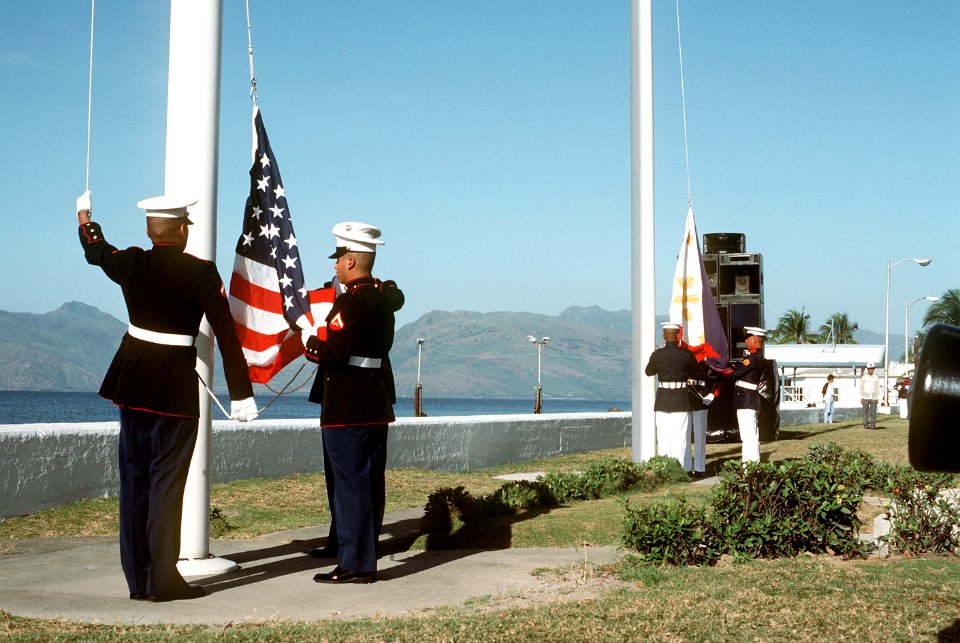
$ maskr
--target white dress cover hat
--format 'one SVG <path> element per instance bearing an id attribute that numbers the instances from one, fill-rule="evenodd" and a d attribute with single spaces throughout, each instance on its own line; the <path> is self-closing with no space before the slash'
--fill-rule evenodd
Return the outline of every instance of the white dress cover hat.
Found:
<path id="1" fill-rule="evenodd" d="M 372 225 L 359 222 L 342 222 L 335 225 L 332 230 L 336 240 L 336 251 L 328 258 L 335 259 L 349 252 L 375 253 L 377 245 L 381 245 L 385 242 L 379 240 L 381 233 L 380 229 Z"/>

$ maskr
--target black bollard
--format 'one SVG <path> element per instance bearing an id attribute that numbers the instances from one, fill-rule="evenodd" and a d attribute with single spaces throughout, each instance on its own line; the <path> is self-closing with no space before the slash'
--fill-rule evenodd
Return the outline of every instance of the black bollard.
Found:
<path id="1" fill-rule="evenodd" d="M 943 324 L 937 324 L 930 329 L 923 344 L 917 365 L 911 392 L 909 426 L 909 454 L 911 465 L 921 471 L 960 472 L 960 327 Z"/>

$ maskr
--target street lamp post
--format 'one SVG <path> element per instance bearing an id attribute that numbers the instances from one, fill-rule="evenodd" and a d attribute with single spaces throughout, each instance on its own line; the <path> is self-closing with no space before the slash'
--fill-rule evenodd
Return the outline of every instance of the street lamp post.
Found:
<path id="1" fill-rule="evenodd" d="M 899 260 L 891 264 L 888 258 L 886 277 L 886 298 L 884 360 L 883 399 L 884 405 L 889 406 L 888 391 L 889 349 L 890 294 L 890 277 L 892 269 L 898 265 L 905 262 L 912 261 L 921 266 L 928 266 L 933 260 L 927 257 L 920 257 L 918 258 L 908 258 Z"/>
<path id="2" fill-rule="evenodd" d="M 540 340 L 528 335 L 527 339 L 536 345 L 538 357 L 538 371 L 537 384 L 535 392 L 535 401 L 534 414 L 540 414 L 542 410 L 542 397 L 541 374 L 541 361 L 542 351 L 545 345 L 550 341 L 550 337 L 544 337 Z"/>
<path id="3" fill-rule="evenodd" d="M 415 387 L 414 404 L 415 417 L 424 417 L 425 415 L 422 410 L 422 388 L 420 376 L 421 372 L 421 367 L 422 347 L 424 342 L 423 338 L 417 338 L 418 348 L 418 358 L 417 379 Z"/>
<path id="4" fill-rule="evenodd" d="M 939 300 L 939 298 L 934 296 L 928 296 L 924 297 L 920 297 L 912 300 L 905 300 L 905 347 L 904 362 L 905 364 L 909 363 L 910 346 L 912 343 L 909 336 L 909 321 L 908 323 L 909 307 L 914 303 L 924 300 L 935 302 Z"/>

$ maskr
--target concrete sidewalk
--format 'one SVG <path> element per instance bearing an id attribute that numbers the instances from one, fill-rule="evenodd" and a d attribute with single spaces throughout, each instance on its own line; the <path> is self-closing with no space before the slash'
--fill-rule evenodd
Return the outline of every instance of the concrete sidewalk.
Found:
<path id="1" fill-rule="evenodd" d="M 312 576 L 319 571 L 330 571 L 336 562 L 310 558 L 305 552 L 324 543 L 328 527 L 322 526 L 272 534 L 249 540 L 212 540 L 210 553 L 237 562 L 241 568 L 233 572 L 189 580 L 203 584 L 209 595 L 198 599 L 157 604 L 130 600 L 120 567 L 117 539 L 113 537 L 24 540 L 0 543 L 0 608 L 15 615 L 48 619 L 61 618 L 85 622 L 136 624 L 167 623 L 221 624 L 282 620 L 305 621 L 320 619 L 402 615 L 437 606 L 461 604 L 469 598 L 514 593 L 539 586 L 542 581 L 531 574 L 534 569 L 580 563 L 607 563 L 618 557 L 615 547 L 433 551 L 407 551 L 418 532 L 421 510 L 415 509 L 388 515 L 384 522 L 377 584 L 336 586 L 313 583 Z"/>

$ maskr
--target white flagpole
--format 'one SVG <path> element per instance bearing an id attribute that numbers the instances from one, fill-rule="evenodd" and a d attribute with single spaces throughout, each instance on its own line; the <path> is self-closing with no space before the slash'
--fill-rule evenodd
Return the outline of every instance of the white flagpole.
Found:
<path id="1" fill-rule="evenodd" d="M 216 256 L 216 216 L 218 160 L 219 102 L 222 23 L 222 0 L 171 0 L 165 186 L 166 194 L 189 196 L 198 202 L 191 210 L 191 227 L 187 251 L 201 258 L 214 260 Z M 198 437 L 187 480 L 184 499 L 179 570 L 185 576 L 202 576 L 236 569 L 237 565 L 231 561 L 209 556 L 210 479 L 211 401 L 199 381 L 200 414 Z M 197 371 L 208 385 L 213 386 L 213 339 L 209 323 L 204 319 L 197 341 Z"/>
<path id="2" fill-rule="evenodd" d="M 632 186 L 632 401 L 632 458 L 634 462 L 644 461 L 656 455 L 655 418 L 654 412 L 655 390 L 655 379 L 644 375 L 646 362 L 656 346 L 654 252 L 653 132 L 652 5 L 652 0 L 631 0 L 631 20 Z"/>

